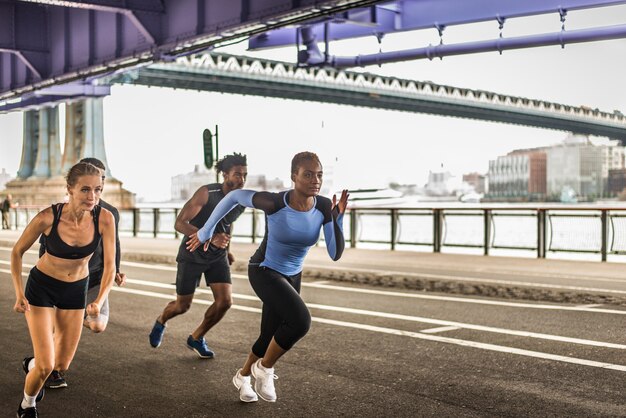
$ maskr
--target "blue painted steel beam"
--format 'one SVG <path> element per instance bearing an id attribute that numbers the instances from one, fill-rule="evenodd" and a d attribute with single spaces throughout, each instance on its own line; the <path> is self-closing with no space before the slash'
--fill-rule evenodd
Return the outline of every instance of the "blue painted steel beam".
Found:
<path id="1" fill-rule="evenodd" d="M 16 0 L 21 2 L 34 3 L 62 7 L 69 7 L 96 10 L 110 12 L 139 11 L 163 13 L 164 9 L 163 1 L 157 0 L 83 0 L 76 1 L 66 0 Z"/>
<path id="2" fill-rule="evenodd" d="M 103 75 L 122 69 L 161 60 L 171 60 L 179 56 L 203 50 L 224 43 L 245 38 L 272 29 L 299 23 L 312 18 L 319 18 L 359 7 L 369 6 L 382 2 L 378 0 L 102 0 L 81 1 L 39 0 L 0 0 L 0 102 L 42 88 Z"/>
<path id="3" fill-rule="evenodd" d="M 365 9 L 352 10 L 338 16 L 334 16 L 326 22 L 315 23 L 309 23 L 305 25 L 311 28 L 318 42 L 328 39 L 330 41 L 389 33 L 401 30 L 401 25 L 397 20 L 402 18 L 396 7 L 382 7 L 378 6 Z M 297 44 L 298 28 L 290 27 L 267 32 L 250 38 L 248 45 L 249 50 L 258 50 Z M 327 31 L 325 23 L 329 25 Z"/>
<path id="4" fill-rule="evenodd" d="M 568 44 L 599 41 L 626 38 L 626 25 L 618 25 L 608 27 L 567 31 L 510 38 L 499 38 L 491 40 L 454 44 L 431 45 L 421 48 L 399 51 L 395 51 L 351 57 L 327 57 L 310 55 L 308 64 L 320 65 L 327 59 L 326 63 L 336 68 L 344 68 L 396 62 L 409 60 L 441 58 L 448 56 L 507 50 L 557 45 L 563 46 Z"/>
<path id="5" fill-rule="evenodd" d="M 425 29 L 444 29 L 449 26 L 489 21 L 503 22 L 507 19 L 552 13 L 558 14 L 563 12 L 622 4 L 626 4 L 625 0 L 453 0 L 399 0 L 391 2 L 383 3 L 374 7 L 375 13 L 371 8 L 352 10 L 347 13 L 330 17 L 326 22 L 312 21 L 306 23 L 319 43 L 327 37 L 331 41 L 344 39 L 378 35 L 405 31 Z M 296 43 L 298 28 L 290 27 L 271 31 L 251 38 L 248 47 L 253 50 L 292 45 Z"/>
<path id="6" fill-rule="evenodd" d="M 51 106 L 60 103 L 64 103 L 87 98 L 98 98 L 110 95 L 110 85 L 95 85 L 88 83 L 75 82 L 62 85 L 56 85 L 26 94 L 16 99 L 0 102 L 0 113 L 18 110 L 36 109 L 45 106 Z"/>

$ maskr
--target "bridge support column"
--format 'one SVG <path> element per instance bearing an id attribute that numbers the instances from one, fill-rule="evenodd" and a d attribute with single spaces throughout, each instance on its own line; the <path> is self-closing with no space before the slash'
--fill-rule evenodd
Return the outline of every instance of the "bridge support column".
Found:
<path id="1" fill-rule="evenodd" d="M 19 178 L 24 179 L 30 177 L 32 174 L 37 154 L 37 150 L 39 138 L 39 112 L 35 110 L 29 110 L 24 112 L 23 121 L 23 143 L 20 167 L 17 174 Z"/>
<path id="2" fill-rule="evenodd" d="M 48 178 L 60 175 L 60 169 L 61 157 L 59 133 L 58 106 L 40 109 L 39 111 L 39 138 L 37 150 L 37 158 L 31 176 L 36 177 Z"/>
<path id="3" fill-rule="evenodd" d="M 106 173 L 107 178 L 111 176 L 106 156 L 104 140 L 103 115 L 103 98 L 97 98 L 95 99 L 92 98 L 68 104 L 66 108 L 66 132 L 63 168 L 66 172 L 74 164 L 83 158 L 90 157 L 96 158 L 102 161 L 107 168 Z"/>
<path id="4" fill-rule="evenodd" d="M 88 99 L 66 105 L 66 117 L 65 148 L 62 156 L 60 149 L 58 107 L 45 108 L 38 111 L 28 111 L 24 113 L 24 141 L 21 165 L 17 179 L 6 184 L 7 192 L 12 194 L 15 200 L 23 205 L 46 205 L 64 200 L 66 193 L 66 183 L 64 177 L 68 170 L 82 158 L 91 157 L 98 158 L 107 166 L 104 199 L 120 209 L 134 207 L 134 194 L 122 188 L 122 183 L 111 176 L 105 152 L 103 125 L 103 100 L 99 99 Z"/>

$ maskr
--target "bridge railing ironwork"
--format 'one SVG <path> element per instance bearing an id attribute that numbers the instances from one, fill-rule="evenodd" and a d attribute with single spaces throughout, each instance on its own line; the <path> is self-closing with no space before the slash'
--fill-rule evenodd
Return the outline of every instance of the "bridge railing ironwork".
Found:
<path id="1" fill-rule="evenodd" d="M 602 261 L 606 261 L 608 255 L 626 255 L 626 208 L 596 207 L 592 206 L 544 207 L 510 206 L 506 207 L 461 207 L 401 208 L 351 208 L 344 217 L 344 229 L 347 245 L 353 248 L 371 246 L 393 250 L 429 247 L 435 252 L 456 248 L 472 248 L 481 250 L 483 254 L 489 255 L 491 250 L 518 250 L 535 251 L 538 258 L 545 258 L 547 253 L 568 252 L 598 254 Z M 167 238 L 181 238 L 174 226 L 179 208 L 155 208 L 120 209 L 119 233 L 123 236 Z M 265 228 L 265 218 L 259 210 L 247 209 L 233 226 L 233 237 L 237 240 L 254 243 L 262 241 Z M 34 206 L 11 208 L 11 228 L 23 229 L 42 208 Z"/>

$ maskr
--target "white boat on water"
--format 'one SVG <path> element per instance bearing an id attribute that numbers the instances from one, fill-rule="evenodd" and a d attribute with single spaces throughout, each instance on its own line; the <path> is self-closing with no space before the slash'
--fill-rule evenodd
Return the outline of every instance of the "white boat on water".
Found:
<path id="1" fill-rule="evenodd" d="M 470 193 L 463 194 L 459 199 L 461 202 L 466 203 L 480 203 L 482 198 L 484 197 L 484 195 L 479 193 L 474 192 L 470 192 Z"/>
<path id="2" fill-rule="evenodd" d="M 399 207 L 403 205 L 410 205 L 418 201 L 417 196 L 404 196 L 403 193 L 392 189 L 387 188 L 385 189 L 359 189 L 349 190 L 349 207 L 352 208 L 375 207 Z M 340 196 L 340 191 L 335 195 Z"/>

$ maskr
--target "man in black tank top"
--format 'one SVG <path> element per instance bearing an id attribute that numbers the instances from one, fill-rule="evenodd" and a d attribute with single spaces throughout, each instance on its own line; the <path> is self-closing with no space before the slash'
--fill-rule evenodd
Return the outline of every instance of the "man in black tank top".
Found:
<path id="1" fill-rule="evenodd" d="M 196 191 L 190 200 L 185 203 L 176 220 L 175 229 L 184 235 L 177 254 L 176 300 L 169 303 L 157 318 L 149 337 L 150 345 L 155 348 L 159 347 L 162 341 L 166 322 L 173 317 L 183 314 L 189 310 L 193 299 L 195 289 L 199 284 L 203 273 L 207 284 L 212 290 L 214 302 L 205 312 L 202 322 L 187 338 L 187 347 L 195 352 L 202 358 L 214 358 L 214 352 L 207 346 L 204 335 L 221 320 L 232 304 L 232 291 L 230 266 L 235 259 L 228 250 L 231 234 L 232 224 L 246 209 L 240 205 L 231 210 L 218 225 L 208 250 L 206 251 L 201 247 L 192 252 L 186 249 L 189 236 L 197 232 L 204 224 L 222 198 L 231 191 L 243 188 L 247 175 L 247 163 L 245 155 L 235 153 L 225 157 L 216 163 L 216 171 L 222 173 L 224 179 L 223 183 L 216 183 L 203 186 Z"/>

